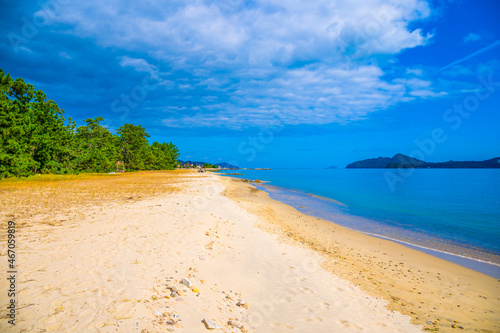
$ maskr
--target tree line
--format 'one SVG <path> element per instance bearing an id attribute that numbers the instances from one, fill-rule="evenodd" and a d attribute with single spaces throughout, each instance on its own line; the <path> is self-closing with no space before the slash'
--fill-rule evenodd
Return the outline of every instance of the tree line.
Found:
<path id="1" fill-rule="evenodd" d="M 104 119 L 100 117 L 84 119 L 85 125 L 77 127 L 71 117 L 65 120 L 63 111 L 53 100 L 48 100 L 45 94 L 20 78 L 14 80 L 0 68 L 0 178 L 28 176 L 39 173 L 51 173 L 60 174 L 86 172 L 105 172 L 116 171 L 117 161 L 123 161 L 126 170 L 170 170 L 176 168 L 179 155 L 179 149 L 171 143 L 148 142 L 149 135 L 141 125 L 125 124 L 117 129 L 116 134 L 112 134 L 109 130 L 100 124 Z"/>

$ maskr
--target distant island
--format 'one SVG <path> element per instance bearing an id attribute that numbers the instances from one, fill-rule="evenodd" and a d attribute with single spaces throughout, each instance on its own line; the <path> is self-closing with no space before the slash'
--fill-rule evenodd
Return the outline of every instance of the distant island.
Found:
<path id="1" fill-rule="evenodd" d="M 368 159 L 357 161 L 347 165 L 345 169 L 364 168 L 444 168 L 448 169 L 461 168 L 500 168 L 500 157 L 498 157 L 483 161 L 452 161 L 433 163 L 417 159 L 398 153 L 391 158 L 389 157 L 381 157 Z"/>
<path id="2" fill-rule="evenodd" d="M 338 167 L 336 166 L 330 166 L 325 169 L 338 169 Z"/>

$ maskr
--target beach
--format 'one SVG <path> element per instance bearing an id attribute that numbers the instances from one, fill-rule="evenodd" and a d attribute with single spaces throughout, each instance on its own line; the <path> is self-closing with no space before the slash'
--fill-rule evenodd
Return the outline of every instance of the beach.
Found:
<path id="1" fill-rule="evenodd" d="M 16 260 L 17 270 L 15 327 L 8 322 L 8 281 L 4 277 L 0 285 L 0 331 L 11 332 L 203 332 L 211 330 L 218 332 L 419 332 L 425 329 L 443 332 L 500 332 L 500 281 L 488 276 L 390 241 L 369 236 L 299 212 L 292 207 L 274 200 L 250 184 L 226 177 L 179 170 L 102 175 L 42 182 L 0 182 L 1 244 L 0 267 L 7 273 L 7 223 L 10 219 L 16 223 Z"/>

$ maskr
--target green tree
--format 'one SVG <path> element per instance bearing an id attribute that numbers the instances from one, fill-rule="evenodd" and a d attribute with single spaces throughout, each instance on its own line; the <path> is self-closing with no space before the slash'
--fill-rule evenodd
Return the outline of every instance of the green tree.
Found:
<path id="1" fill-rule="evenodd" d="M 4 75 L 4 71 L 0 70 L 0 164 L 0 177 L 23 176 L 29 175 L 32 171 L 36 170 L 39 165 L 34 159 L 31 153 L 28 138 L 29 124 L 30 120 L 24 103 L 15 99 L 13 95 L 13 89 L 14 81 L 9 74 Z"/>
<path id="2" fill-rule="evenodd" d="M 48 100 L 45 94 L 40 90 L 36 91 L 32 85 L 26 83 L 20 78 L 13 81 L 9 74 L 5 75 L 0 69 L 0 173 L 1 177 L 16 176 L 26 176 L 32 173 L 41 172 L 52 172 L 56 173 L 71 172 L 73 167 L 72 148 L 74 124 L 70 118 L 66 126 L 62 115 L 64 111 L 60 109 L 54 101 Z"/>
<path id="3" fill-rule="evenodd" d="M 81 171 L 90 172 L 106 172 L 114 169 L 118 160 L 123 160 L 127 169 L 172 169 L 176 168 L 179 151 L 175 144 L 155 142 L 150 146 L 147 140 L 149 136 L 141 125 L 126 124 L 120 127 L 116 136 L 100 124 L 102 117 L 84 119 L 85 125 L 77 128 L 74 121 L 70 118 L 66 122 L 63 116 L 64 111 L 60 108 L 41 91 L 26 83 L 20 78 L 14 80 L 0 69 L 0 177 L 25 176 L 36 173 L 65 173 Z"/>
<path id="4" fill-rule="evenodd" d="M 173 170 L 177 165 L 177 160 L 180 154 L 178 148 L 172 143 L 162 143 L 154 142 L 151 146 L 152 159 L 152 163 L 150 165 L 151 168 L 161 170 Z"/>
<path id="5" fill-rule="evenodd" d="M 169 154 L 168 155 L 168 168 L 166 169 L 174 169 L 177 167 L 178 163 L 178 159 L 180 156 L 180 152 L 177 146 L 171 142 L 169 143 L 164 143 L 164 145 L 167 145 Z"/>
<path id="6" fill-rule="evenodd" d="M 125 124 L 117 130 L 119 137 L 119 145 L 126 169 L 143 170 L 149 167 L 152 156 L 147 139 L 150 137 L 141 125 Z"/>
<path id="7" fill-rule="evenodd" d="M 217 165 L 214 164 L 204 163 L 203 167 L 206 168 L 217 168 Z"/>
<path id="8" fill-rule="evenodd" d="M 77 157 L 78 171 L 95 172 L 107 172 L 115 169 L 116 163 L 120 158 L 120 154 L 117 144 L 117 137 L 113 136 L 109 130 L 98 123 L 104 120 L 102 117 L 97 117 L 93 119 L 89 118 L 84 120 L 87 125 L 78 127 L 76 133 Z"/>

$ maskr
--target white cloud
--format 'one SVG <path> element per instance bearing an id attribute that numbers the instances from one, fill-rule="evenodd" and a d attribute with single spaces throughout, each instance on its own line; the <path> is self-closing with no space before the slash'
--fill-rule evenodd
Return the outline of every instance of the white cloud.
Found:
<path id="1" fill-rule="evenodd" d="M 464 37 L 463 40 L 464 43 L 472 42 L 481 40 L 482 38 L 483 37 L 478 34 L 474 33 L 470 33 Z"/>
<path id="2" fill-rule="evenodd" d="M 350 122 L 366 118 L 370 113 L 385 109 L 399 102 L 413 100 L 417 98 L 443 97 L 445 92 L 434 92 L 431 87 L 431 82 L 419 79 L 397 79 L 387 82 L 380 78 L 385 74 L 377 66 L 365 66 L 350 70 L 346 69 L 331 68 L 325 65 L 318 67 L 312 66 L 288 71 L 279 76 L 269 80 L 242 81 L 233 88 L 239 92 L 232 96 L 232 103 L 224 103 L 213 109 L 203 108 L 197 112 L 188 109 L 162 120 L 163 124 L 173 127 L 225 127 L 239 129 L 250 124 L 263 127 L 270 126 L 279 114 L 280 123 L 287 125 L 310 124 L 325 124 L 335 122 Z"/>
<path id="3" fill-rule="evenodd" d="M 393 81 L 404 84 L 407 87 L 411 89 L 417 89 L 426 88 L 431 86 L 431 82 L 429 81 L 419 79 L 415 78 L 410 78 L 412 79 L 397 79 Z"/>
<path id="4" fill-rule="evenodd" d="M 414 90 L 409 93 L 410 95 L 422 98 L 426 98 L 439 97 L 445 96 L 448 94 L 445 92 L 441 92 L 437 93 L 427 89 L 416 89 L 418 90 Z"/>
<path id="5" fill-rule="evenodd" d="M 123 56 L 121 57 L 120 58 L 120 66 L 125 67 L 133 67 L 136 71 L 141 72 L 149 72 L 155 69 L 155 67 L 149 64 L 145 59 L 141 59 L 133 58 L 127 56 Z"/>
<path id="6" fill-rule="evenodd" d="M 255 5 L 228 12 L 212 1 L 188 1 L 158 6 L 155 1 L 144 1 L 139 4 L 129 1 L 106 3 L 91 1 L 69 3 L 61 8 L 56 19 L 74 26 L 73 33 L 83 36 L 96 38 L 102 45 L 120 47 L 130 50 L 142 50 L 146 45 L 148 51 L 169 59 L 179 58 L 187 62 L 208 63 L 212 61 L 233 63 L 268 64 L 274 59 L 286 62 L 297 60 L 315 60 L 326 57 L 337 58 L 346 50 L 360 56 L 397 53 L 404 49 L 425 44 L 428 37 L 423 35 L 419 29 L 411 31 L 407 27 L 412 20 L 429 16 L 429 10 L 425 1 L 419 0 L 392 1 L 382 0 L 365 0 L 334 2 L 329 0 L 310 2 L 294 0 L 259 0 Z"/>
<path id="7" fill-rule="evenodd" d="M 181 81 L 171 85 L 185 90 L 204 89 L 210 98 L 197 100 L 203 104 L 188 106 L 186 111 L 176 111 L 163 123 L 169 126 L 226 126 L 234 128 L 250 125 L 264 126 L 271 118 L 275 109 L 285 113 L 284 121 L 290 124 L 318 124 L 362 119 L 372 112 L 384 109 L 399 102 L 433 95 L 430 83 L 424 80 L 388 80 L 379 66 L 367 64 L 368 60 L 378 57 L 390 57 L 406 49 L 425 45 L 432 36 L 426 35 L 419 29 L 410 29 L 411 22 L 429 17 L 430 10 L 425 0 L 351 0 L 347 1 L 256 0 L 251 6 L 240 0 L 189 0 L 158 5 L 158 1 L 102 1 L 69 2 L 60 8 L 54 20 L 72 26 L 71 33 L 81 37 L 95 39 L 101 46 L 121 49 L 124 53 L 142 54 L 141 58 L 122 56 L 119 65 L 133 68 L 137 71 L 148 71 L 164 64 L 172 70 L 161 79 L 173 81 L 185 73 L 190 73 Z M 423 75 L 415 69 L 409 76 Z"/>
<path id="8" fill-rule="evenodd" d="M 406 74 L 414 74 L 416 76 L 422 76 L 423 74 L 423 70 L 421 69 L 407 69 L 406 72 Z"/>

